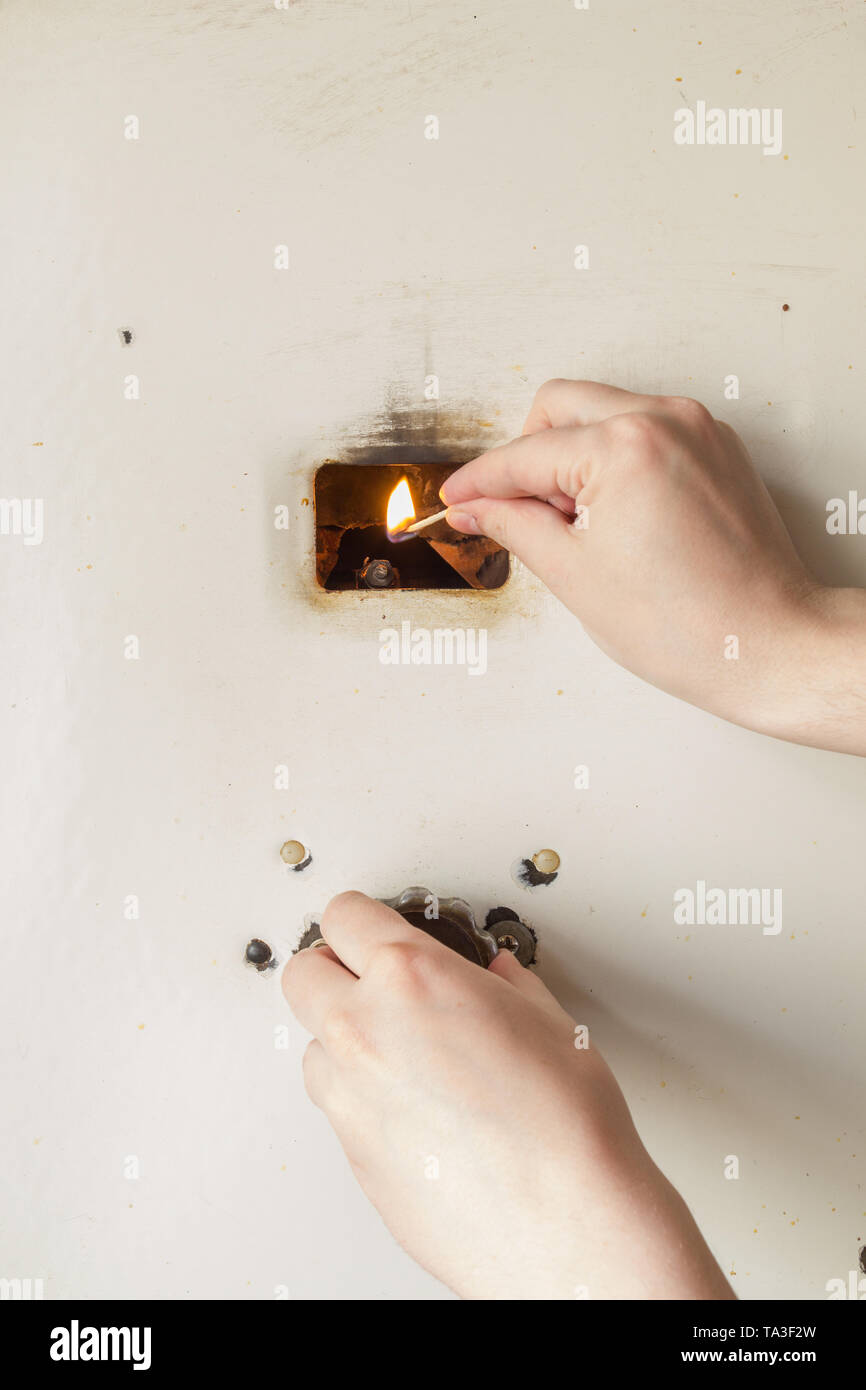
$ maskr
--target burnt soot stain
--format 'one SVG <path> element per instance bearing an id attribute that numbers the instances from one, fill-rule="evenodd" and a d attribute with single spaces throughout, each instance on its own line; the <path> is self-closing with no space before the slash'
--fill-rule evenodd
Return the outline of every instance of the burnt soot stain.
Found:
<path id="1" fill-rule="evenodd" d="M 488 930 L 500 923 L 508 921 L 520 920 L 514 910 L 503 906 L 498 906 L 489 910 L 485 920 L 485 926 Z"/>
<path id="2" fill-rule="evenodd" d="M 295 954 L 311 945 L 314 941 L 322 939 L 321 929 L 318 922 L 312 921 L 305 929 L 293 953 Z"/>
<path id="3" fill-rule="evenodd" d="M 558 876 L 558 872 L 545 873 L 540 871 L 530 859 L 522 859 L 519 864 L 515 876 L 524 886 L 532 887 L 551 884 Z"/>

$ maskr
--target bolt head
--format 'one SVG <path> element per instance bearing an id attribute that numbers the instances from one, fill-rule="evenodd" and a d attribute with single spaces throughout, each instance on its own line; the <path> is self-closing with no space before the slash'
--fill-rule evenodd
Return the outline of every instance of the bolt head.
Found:
<path id="1" fill-rule="evenodd" d="M 497 945 L 500 949 L 516 953 L 519 948 L 519 943 L 516 937 L 509 932 L 500 936 L 496 937 Z"/>
<path id="2" fill-rule="evenodd" d="M 557 852 L 550 849 L 544 849 L 537 852 L 532 858 L 532 862 L 539 873 L 548 874 L 555 873 L 560 867 L 560 857 Z"/>
<path id="3" fill-rule="evenodd" d="M 263 941 L 259 939 L 252 939 L 248 944 L 246 948 L 245 955 L 247 961 L 259 967 L 265 965 L 270 961 L 272 954 L 271 948 Z"/>
<path id="4" fill-rule="evenodd" d="M 368 587 L 379 588 L 388 588 L 394 580 L 394 570 L 389 560 L 372 560 L 367 563 L 362 572 L 363 581 Z"/>
<path id="5" fill-rule="evenodd" d="M 301 842 L 294 840 L 289 840 L 283 844 L 280 850 L 280 856 L 284 863 L 291 865 L 296 865 L 302 862 L 306 855 L 306 850 L 304 846 Z"/>

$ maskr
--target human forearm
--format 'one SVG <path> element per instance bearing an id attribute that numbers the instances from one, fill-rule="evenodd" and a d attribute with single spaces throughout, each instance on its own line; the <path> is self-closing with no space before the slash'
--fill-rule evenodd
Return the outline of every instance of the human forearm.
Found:
<path id="1" fill-rule="evenodd" d="M 767 731 L 803 744 L 866 756 L 866 589 L 819 587 L 809 593 L 800 606 L 799 617 L 792 630 L 789 659 L 789 690 L 778 703 L 774 722 L 778 727 L 769 727 Z"/>
<path id="2" fill-rule="evenodd" d="M 471 461 L 449 478 L 442 491 L 454 529 L 488 534 L 519 556 L 577 616 L 590 636 L 614 660 L 665 691 L 733 722 L 764 733 L 833 750 L 866 753 L 866 594 L 860 590 L 823 588 L 806 569 L 767 490 L 736 433 L 697 402 L 682 398 L 640 396 L 596 383 L 552 381 L 539 391 L 521 437 Z"/>
<path id="3" fill-rule="evenodd" d="M 394 910 L 355 892 L 334 898 L 321 919 L 326 947 L 301 951 L 287 963 L 282 987 L 297 1016 L 315 1035 L 303 1059 L 307 1091 L 331 1121 L 362 1187 L 404 1249 L 465 1299 L 727 1299 L 734 1295 L 683 1201 L 651 1160 L 636 1131 L 624 1097 L 593 1041 L 578 1049 L 575 1024 L 536 976 L 503 951 L 485 971 L 406 922 Z"/>

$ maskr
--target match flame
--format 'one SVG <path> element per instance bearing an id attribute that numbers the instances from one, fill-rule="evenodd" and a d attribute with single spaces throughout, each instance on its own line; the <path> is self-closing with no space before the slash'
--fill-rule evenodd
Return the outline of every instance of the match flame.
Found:
<path id="1" fill-rule="evenodd" d="M 393 490 L 388 501 L 386 525 L 388 533 L 392 534 L 404 530 L 407 525 L 414 521 L 416 515 L 409 487 L 408 480 L 404 477 Z"/>

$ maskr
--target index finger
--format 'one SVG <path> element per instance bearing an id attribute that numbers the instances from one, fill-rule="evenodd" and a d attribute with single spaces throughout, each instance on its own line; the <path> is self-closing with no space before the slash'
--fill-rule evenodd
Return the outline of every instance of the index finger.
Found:
<path id="1" fill-rule="evenodd" d="M 543 384 L 536 393 L 521 433 L 528 434 L 547 429 L 573 425 L 598 423 L 612 415 L 652 409 L 654 398 L 603 383 L 585 380 L 551 379 Z"/>
<path id="2" fill-rule="evenodd" d="M 281 983 L 284 996 L 289 1006 L 302 1025 L 315 1036 L 321 1036 L 325 1016 L 334 1008 L 346 1007 L 351 997 L 351 991 L 357 983 L 350 971 L 325 948 L 316 949 L 308 947 L 291 956 L 284 967 Z"/>
<path id="3" fill-rule="evenodd" d="M 434 949 L 440 944 L 420 929 L 415 927 L 392 908 L 360 892 L 348 891 L 339 894 L 329 902 L 321 919 L 321 931 L 324 938 L 342 962 L 357 976 L 362 977 L 369 965 L 376 950 L 382 945 L 398 942 L 414 943 L 427 942 Z"/>
<path id="4" fill-rule="evenodd" d="M 534 497 L 547 501 L 560 497 L 574 500 L 586 482 L 593 452 L 600 448 L 598 426 L 573 426 L 524 435 L 491 450 L 464 465 L 448 478 L 440 490 L 441 499 L 450 506 L 481 497 L 509 498 Z"/>

